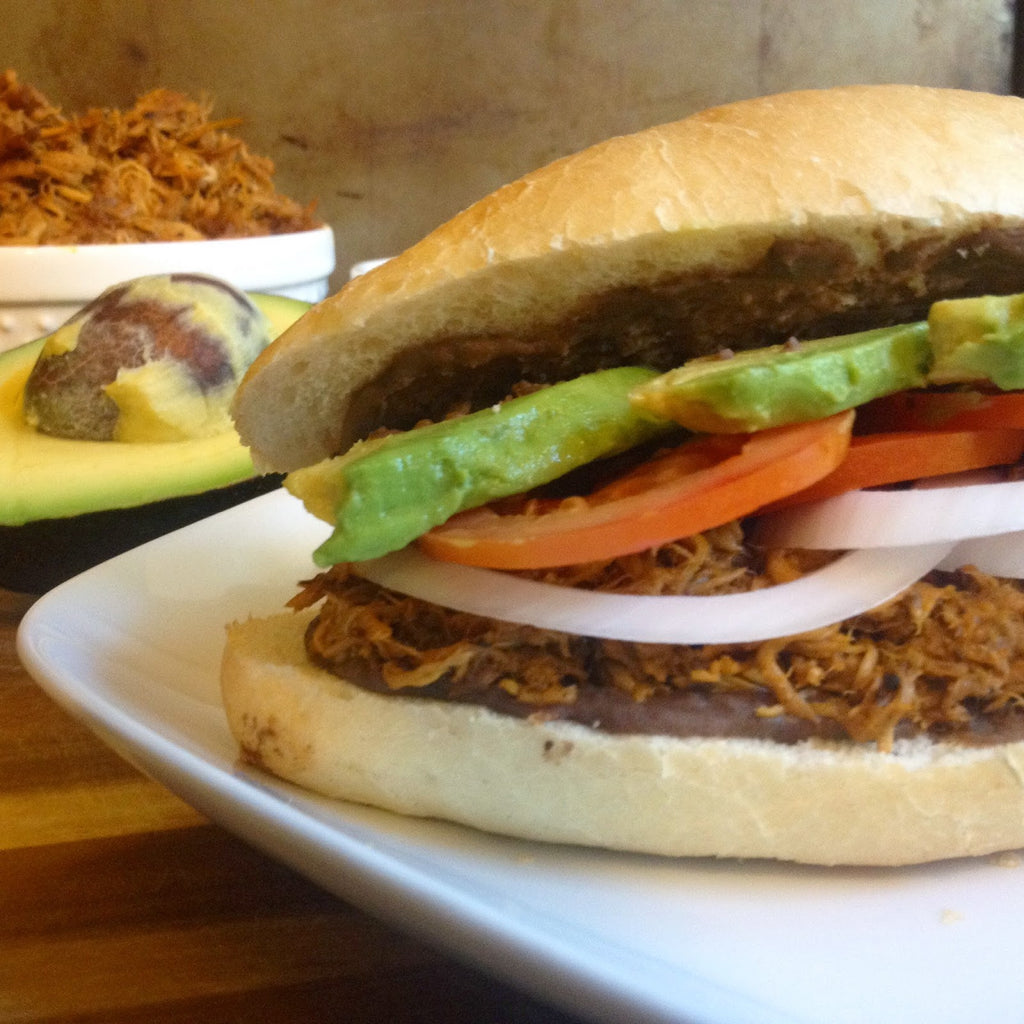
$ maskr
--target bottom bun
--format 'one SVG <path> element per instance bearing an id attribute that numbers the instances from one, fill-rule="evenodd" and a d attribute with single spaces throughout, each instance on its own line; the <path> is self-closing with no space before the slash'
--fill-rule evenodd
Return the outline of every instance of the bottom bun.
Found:
<path id="1" fill-rule="evenodd" d="M 222 670 L 223 695 L 230 727 L 247 759 L 277 776 L 319 793 L 410 815 L 443 819 L 510 836 L 664 855 L 776 859 L 826 865 L 901 865 L 1024 847 L 1024 742 L 970 748 L 924 740 L 902 743 L 890 754 L 871 746 L 811 741 L 790 745 L 758 740 L 613 735 L 568 722 L 534 722 L 502 715 L 478 706 L 370 693 L 309 664 L 302 637 L 311 613 L 287 613 L 230 625 Z"/>

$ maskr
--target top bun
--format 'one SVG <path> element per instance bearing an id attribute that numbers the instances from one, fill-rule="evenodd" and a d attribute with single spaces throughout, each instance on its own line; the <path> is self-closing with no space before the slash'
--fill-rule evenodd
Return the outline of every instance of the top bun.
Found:
<path id="1" fill-rule="evenodd" d="M 1024 289 L 1024 99 L 980 93 L 911 86 L 863 86 L 777 95 L 713 108 L 680 121 L 606 141 L 527 175 L 474 204 L 393 260 L 350 283 L 308 313 L 255 361 L 237 394 L 234 410 L 238 431 L 261 468 L 288 471 L 338 453 L 376 426 L 408 427 L 465 399 L 476 405 L 498 401 L 519 378 L 547 381 L 630 361 L 667 368 L 721 346 L 738 348 L 919 318 L 936 298 Z"/>

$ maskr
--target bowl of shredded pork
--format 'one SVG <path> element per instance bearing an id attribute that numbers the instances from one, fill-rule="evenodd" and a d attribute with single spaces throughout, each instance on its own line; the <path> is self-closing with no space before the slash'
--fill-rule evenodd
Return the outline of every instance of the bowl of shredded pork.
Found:
<path id="1" fill-rule="evenodd" d="M 0 72 L 0 351 L 46 334 L 110 285 L 145 274 L 191 272 L 212 274 L 246 291 L 262 291 L 315 302 L 326 295 L 335 260 L 333 232 L 316 215 L 315 201 L 303 203 L 278 191 L 272 159 L 255 153 L 237 133 L 239 117 L 213 118 L 213 102 L 158 87 L 123 109 L 93 107 L 81 113 L 66 113 L 36 88 L 21 81 L 15 71 Z"/>

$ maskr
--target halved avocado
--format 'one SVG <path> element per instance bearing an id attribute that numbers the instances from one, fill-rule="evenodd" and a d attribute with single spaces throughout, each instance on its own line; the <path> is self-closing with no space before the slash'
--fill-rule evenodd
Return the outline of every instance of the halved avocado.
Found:
<path id="1" fill-rule="evenodd" d="M 22 397 L 26 381 L 46 340 L 41 338 L 0 355 L 0 588 L 38 594 L 88 567 L 148 540 L 278 486 L 280 477 L 257 477 L 248 452 L 233 432 L 193 440 L 150 444 L 76 440 L 46 436 L 24 423 Z M 310 307 L 309 302 L 252 292 L 249 296 L 270 321 L 272 339 L 284 331 Z"/>

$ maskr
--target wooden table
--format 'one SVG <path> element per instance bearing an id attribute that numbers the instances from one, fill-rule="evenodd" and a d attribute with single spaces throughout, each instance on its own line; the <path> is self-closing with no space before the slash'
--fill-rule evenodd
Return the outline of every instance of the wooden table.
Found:
<path id="1" fill-rule="evenodd" d="M 82 1024 L 265 1022 L 465 1022 L 471 1024 L 571 1024 L 571 1019 L 390 928 L 327 893 L 233 837 L 124 762 L 41 691 L 18 663 L 13 642 L 23 603 L 0 590 L 0 1023 L 72 1021 Z"/>

